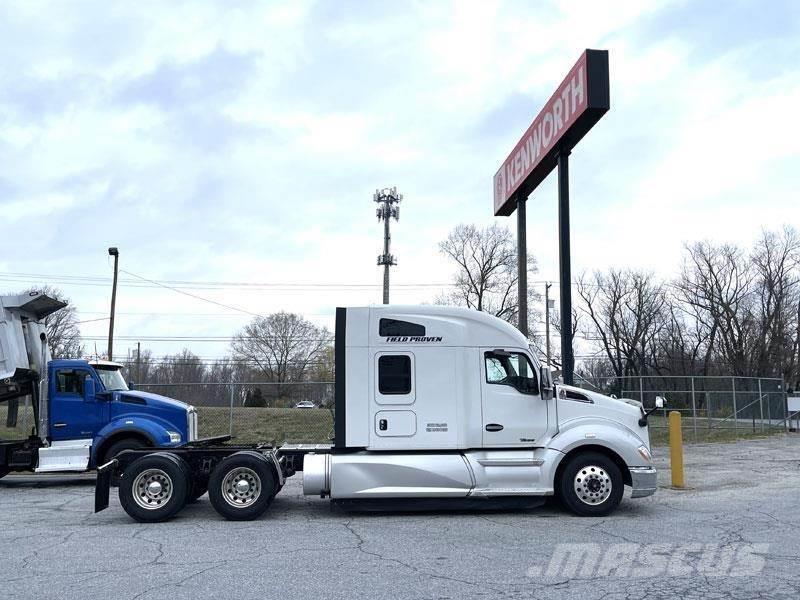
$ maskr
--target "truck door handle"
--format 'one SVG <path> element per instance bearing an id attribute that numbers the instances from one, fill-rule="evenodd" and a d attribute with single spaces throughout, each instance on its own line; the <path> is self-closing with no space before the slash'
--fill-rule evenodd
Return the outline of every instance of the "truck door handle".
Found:
<path id="1" fill-rule="evenodd" d="M 66 427 L 67 424 L 62 422 L 58 423 L 54 423 L 53 426 L 55 428 L 61 428 Z"/>
<path id="2" fill-rule="evenodd" d="M 490 423 L 485 426 L 485 430 L 488 432 L 498 432 L 504 429 L 503 425 L 494 423 Z"/>

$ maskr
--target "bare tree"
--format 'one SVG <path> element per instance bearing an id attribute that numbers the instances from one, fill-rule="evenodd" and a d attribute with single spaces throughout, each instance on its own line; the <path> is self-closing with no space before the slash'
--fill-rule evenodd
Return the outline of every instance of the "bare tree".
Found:
<path id="1" fill-rule="evenodd" d="M 761 237 L 756 243 L 751 257 L 755 278 L 757 330 L 753 338 L 754 344 L 752 362 L 758 374 L 791 377 L 795 369 L 798 319 L 797 309 L 800 304 L 800 239 L 796 230 L 787 226 L 780 232 L 763 232 Z"/>
<path id="2" fill-rule="evenodd" d="M 615 374 L 619 376 L 645 373 L 650 362 L 648 356 L 658 335 L 663 327 L 666 298 L 663 284 L 655 280 L 652 274 L 638 271 L 610 269 L 607 273 L 595 272 L 590 278 L 583 274 L 578 283 L 578 294 L 582 302 L 581 309 L 588 318 L 587 338 L 598 341 Z"/>
<path id="3" fill-rule="evenodd" d="M 66 303 L 67 306 L 45 317 L 44 322 L 47 332 L 49 349 L 53 358 L 78 358 L 82 356 L 83 352 L 78 324 L 78 318 L 76 310 L 69 299 L 61 290 L 49 285 L 38 287 L 32 287 L 20 293 L 25 294 L 37 292 Z"/>
<path id="4" fill-rule="evenodd" d="M 150 383 L 156 383 L 155 379 L 155 362 L 152 353 L 149 349 L 143 349 L 139 358 L 134 353 L 121 361 L 125 366 L 129 380 L 133 381 L 135 385 L 144 385 Z"/>
<path id="5" fill-rule="evenodd" d="M 700 327 L 707 331 L 706 363 L 717 357 L 733 375 L 747 375 L 751 373 L 752 348 L 757 332 L 757 319 L 754 313 L 754 271 L 744 252 L 736 246 L 725 244 L 717 246 L 707 242 L 697 242 L 686 247 L 688 255 L 683 267 L 681 275 L 675 286 L 688 314 L 692 316 Z"/>
<path id="6" fill-rule="evenodd" d="M 513 324 L 517 325 L 519 312 L 518 289 L 518 267 L 516 245 L 510 229 L 493 224 L 484 228 L 479 228 L 473 224 L 460 224 L 453 229 L 445 240 L 439 243 L 440 252 L 455 262 L 457 269 L 454 279 L 454 289 L 436 298 L 435 303 L 462 306 L 490 313 Z M 538 272 L 535 257 L 528 255 L 528 272 L 530 276 Z M 529 307 L 533 306 L 540 296 L 529 290 Z M 538 311 L 529 309 L 529 323 L 539 320 Z M 529 326 L 529 330 L 532 334 L 535 328 Z"/>
<path id="7" fill-rule="evenodd" d="M 303 380 L 309 371 L 309 367 L 323 355 L 325 350 L 332 342 L 332 337 L 327 328 L 317 326 L 295 313 L 279 312 L 265 317 L 257 317 L 236 334 L 231 346 L 234 358 L 254 365 L 259 376 L 270 382 L 282 383 Z"/>

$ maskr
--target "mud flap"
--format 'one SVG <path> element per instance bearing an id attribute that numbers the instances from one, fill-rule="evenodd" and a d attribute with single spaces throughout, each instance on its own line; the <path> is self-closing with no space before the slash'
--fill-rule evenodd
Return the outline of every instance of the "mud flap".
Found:
<path id="1" fill-rule="evenodd" d="M 95 493 L 95 508 L 94 512 L 97 513 L 107 508 L 109 504 L 109 500 L 112 477 L 119 462 L 115 459 L 97 468 L 97 473 Z"/>

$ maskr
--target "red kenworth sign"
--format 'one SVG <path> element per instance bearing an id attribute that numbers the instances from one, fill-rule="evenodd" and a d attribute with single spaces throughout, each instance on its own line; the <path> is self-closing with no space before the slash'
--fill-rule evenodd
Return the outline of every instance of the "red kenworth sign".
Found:
<path id="1" fill-rule="evenodd" d="M 494 214 L 506 216 L 514 212 L 516 193 L 529 195 L 556 165 L 559 150 L 570 150 L 600 118 L 609 108 L 608 51 L 586 49 L 529 127 L 494 177 Z"/>

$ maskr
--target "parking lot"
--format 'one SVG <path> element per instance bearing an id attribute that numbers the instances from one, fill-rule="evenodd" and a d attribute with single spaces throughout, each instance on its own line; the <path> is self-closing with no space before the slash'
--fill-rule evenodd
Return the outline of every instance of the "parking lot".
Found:
<path id="1" fill-rule="evenodd" d="M 66 598 L 127 600 L 157 598 L 588 598 L 800 598 L 800 436 L 793 434 L 761 440 L 686 446 L 687 480 L 693 490 L 670 490 L 665 448 L 656 449 L 661 488 L 653 498 L 626 500 L 612 517 L 581 520 L 551 505 L 536 509 L 498 512 L 353 513 L 331 508 L 327 500 L 302 497 L 300 475 L 290 479 L 264 518 L 254 522 L 234 523 L 220 520 L 205 497 L 167 524 L 139 525 L 123 512 L 114 493 L 108 511 L 93 514 L 93 477 L 8 476 L 0 482 L 0 543 L 3 598 Z M 607 564 L 593 572 L 552 568 L 551 561 L 566 549 L 600 549 Z M 609 568 L 624 562 L 626 553 L 636 556 L 652 551 L 654 543 L 667 558 L 666 566 L 654 570 Z M 736 565 L 743 549 L 757 558 L 746 569 Z M 716 551 L 716 562 L 702 564 L 698 548 Z"/>

